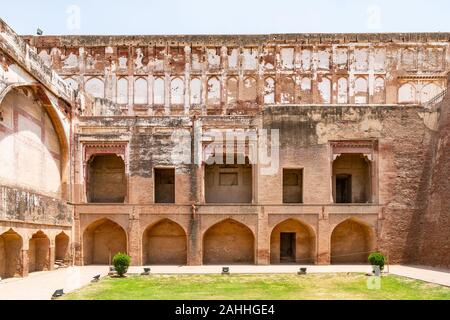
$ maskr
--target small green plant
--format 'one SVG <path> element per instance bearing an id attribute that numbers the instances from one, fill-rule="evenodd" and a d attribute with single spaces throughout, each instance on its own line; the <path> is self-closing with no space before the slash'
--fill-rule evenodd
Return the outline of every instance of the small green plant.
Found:
<path id="1" fill-rule="evenodd" d="M 385 258 L 383 254 L 379 252 L 374 252 L 369 255 L 368 260 L 371 264 L 373 266 L 379 266 L 381 272 L 384 268 L 385 262 Z"/>
<path id="2" fill-rule="evenodd" d="M 127 254 L 119 252 L 113 258 L 113 264 L 115 269 L 120 277 L 123 277 L 124 275 L 127 271 L 129 266 L 130 266 L 131 258 Z"/>

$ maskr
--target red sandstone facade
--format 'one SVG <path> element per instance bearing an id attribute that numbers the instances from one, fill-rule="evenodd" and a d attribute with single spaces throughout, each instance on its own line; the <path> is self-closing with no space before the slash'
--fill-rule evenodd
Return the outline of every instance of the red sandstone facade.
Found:
<path id="1" fill-rule="evenodd" d="M 244 263 L 251 264 L 295 263 L 300 264 L 365 263 L 368 253 L 378 249 L 387 255 L 391 263 L 419 263 L 450 268 L 449 241 L 448 167 L 449 163 L 447 77 L 450 59 L 450 34 L 349 34 L 241 36 L 47 37 L 19 37 L 2 21 L 0 29 L 0 165 L 0 277 L 9 277 L 52 268 L 56 260 L 78 265 L 109 264 L 116 251 L 128 252 L 134 265 L 168 264 L 187 265 Z M 252 139 L 261 138 L 263 130 L 279 130 L 279 161 L 269 175 L 263 161 L 249 162 Z M 242 142 L 225 140 L 221 146 L 231 160 L 244 155 L 244 163 L 212 164 L 210 130 L 222 136 L 247 130 L 257 134 Z M 184 132 L 192 141 L 186 145 L 173 137 L 175 132 Z M 182 152 L 192 161 L 177 163 L 172 155 Z"/>

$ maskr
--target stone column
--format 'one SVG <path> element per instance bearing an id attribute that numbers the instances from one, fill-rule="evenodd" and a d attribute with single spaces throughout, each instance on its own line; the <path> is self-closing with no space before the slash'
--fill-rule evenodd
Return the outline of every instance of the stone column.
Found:
<path id="1" fill-rule="evenodd" d="M 53 242 L 49 247 L 49 271 L 50 271 L 54 270 L 55 258 L 55 245 Z"/>
<path id="2" fill-rule="evenodd" d="M 265 209 L 263 206 L 259 208 L 258 216 L 257 231 L 257 241 L 256 260 L 256 264 L 261 265 L 266 265 L 270 264 L 269 252 L 270 252 L 269 245 L 270 247 L 270 238 L 268 224 L 268 215 L 265 211 Z"/>
<path id="3" fill-rule="evenodd" d="M 29 262 L 28 253 L 28 249 L 24 250 L 21 250 L 21 264 L 20 273 L 22 277 L 27 277 L 29 273 Z"/>
<path id="4" fill-rule="evenodd" d="M 200 221 L 199 217 L 194 214 L 189 223 L 188 237 L 187 260 L 187 265 L 194 266 L 198 265 L 202 265 L 202 247 L 201 236 Z"/>
<path id="5" fill-rule="evenodd" d="M 135 266 L 142 266 L 142 250 L 141 245 L 140 222 L 139 215 L 140 209 L 133 206 L 133 208 L 130 214 L 129 222 L 128 237 L 128 253 L 131 258 L 131 264 Z"/>
<path id="6" fill-rule="evenodd" d="M 330 264 L 331 260 L 330 259 L 330 236 L 331 238 L 330 229 L 330 225 L 327 213 L 323 210 L 322 215 L 323 216 L 319 218 L 317 232 L 317 253 L 316 264 L 323 265 Z"/>
<path id="7" fill-rule="evenodd" d="M 82 236 L 80 228 L 81 228 L 80 223 L 80 217 L 78 212 L 74 208 L 74 216 L 73 225 L 74 223 L 73 229 L 74 227 L 73 236 L 74 236 L 72 240 L 73 245 L 74 257 L 74 265 L 81 266 L 84 264 L 83 257 Z"/>

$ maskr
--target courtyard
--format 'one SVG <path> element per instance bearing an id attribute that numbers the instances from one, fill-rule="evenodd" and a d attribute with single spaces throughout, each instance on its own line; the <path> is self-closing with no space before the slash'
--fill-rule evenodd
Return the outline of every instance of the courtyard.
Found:
<path id="1" fill-rule="evenodd" d="M 375 277 L 369 277 L 362 273 L 323 273 L 305 275 L 287 274 L 241 274 L 223 275 L 217 274 L 173 275 L 129 276 L 125 278 L 106 278 L 66 295 L 61 299 L 76 300 L 306 300 L 357 300 L 361 299 L 368 300 L 450 300 L 450 287 L 433 284 L 394 275 L 382 276 L 378 286 Z"/>
<path id="2" fill-rule="evenodd" d="M 439 299 L 450 300 L 450 273 L 446 270 L 398 265 L 391 265 L 385 270 L 390 272 L 383 275 L 380 283 L 376 282 L 376 278 L 364 275 L 371 270 L 369 265 L 328 265 L 324 266 L 312 265 L 270 265 L 266 266 L 244 265 L 230 265 L 230 275 L 221 275 L 222 266 L 167 266 L 151 266 L 150 276 L 141 276 L 144 267 L 130 266 L 126 278 L 108 278 L 108 266 L 92 266 L 64 268 L 57 270 L 31 273 L 29 277 L 4 279 L 0 281 L 0 300 L 49 300 L 56 290 L 63 289 L 65 294 L 61 299 L 76 300 L 87 300 L 98 299 L 113 300 L 117 299 L 126 300 L 164 300 L 169 299 L 180 300 L 225 299 L 229 300 L 238 299 L 250 300 L 267 299 L 399 299 Z M 307 275 L 296 275 L 300 267 L 307 267 Z M 101 277 L 99 282 L 91 283 L 92 278 L 97 275 Z"/>

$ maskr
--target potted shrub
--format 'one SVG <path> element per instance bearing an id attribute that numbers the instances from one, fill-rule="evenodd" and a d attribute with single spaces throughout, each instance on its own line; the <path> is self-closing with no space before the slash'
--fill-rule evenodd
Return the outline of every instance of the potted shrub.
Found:
<path id="1" fill-rule="evenodd" d="M 119 252 L 113 258 L 113 264 L 118 276 L 123 277 L 124 275 L 127 271 L 129 266 L 130 266 L 131 258 L 127 254 Z"/>
<path id="2" fill-rule="evenodd" d="M 371 264 L 373 268 L 373 272 L 374 274 L 376 269 L 373 267 L 377 266 L 378 267 L 380 272 L 383 271 L 385 263 L 385 258 L 383 254 L 379 252 L 374 252 L 369 255 L 368 260 Z"/>

